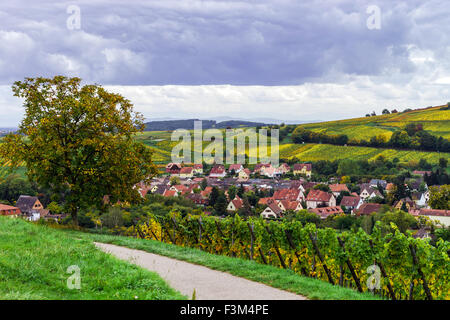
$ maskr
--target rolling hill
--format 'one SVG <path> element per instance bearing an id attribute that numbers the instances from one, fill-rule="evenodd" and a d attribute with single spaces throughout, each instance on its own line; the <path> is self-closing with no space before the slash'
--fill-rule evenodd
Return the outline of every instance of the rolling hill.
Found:
<path id="1" fill-rule="evenodd" d="M 423 124 L 424 129 L 434 135 L 450 139 L 450 110 L 442 110 L 444 106 L 413 110 L 412 111 L 376 116 L 307 124 L 300 124 L 307 129 L 330 134 L 346 134 L 349 138 L 368 139 L 373 136 L 383 134 L 389 139 L 393 132 L 412 122 Z M 388 159 L 398 158 L 402 162 L 413 160 L 425 159 L 431 163 L 437 163 L 441 157 L 450 159 L 450 154 L 433 152 L 389 149 L 353 146 L 341 146 L 309 143 L 305 144 L 294 144 L 288 136 L 280 144 L 280 158 L 287 159 L 295 157 L 303 161 L 334 160 L 349 158 L 357 160 L 373 160 L 380 155 Z M 151 131 L 139 135 L 135 138 L 150 147 L 155 151 L 153 160 L 160 164 L 170 162 L 170 154 L 172 149 L 178 142 L 172 142 L 170 132 L 164 131 Z"/>
<path id="2" fill-rule="evenodd" d="M 334 121 L 306 124 L 302 125 L 305 129 L 332 134 L 346 134 L 349 138 L 366 139 L 381 134 L 389 138 L 393 132 L 403 127 L 408 123 L 414 122 L 423 124 L 424 130 L 428 131 L 432 134 L 438 136 L 442 136 L 447 139 L 450 139 L 450 110 L 442 110 L 443 106 L 437 106 L 428 108 L 412 110 L 412 111 L 369 117 L 365 117 Z"/>
<path id="3" fill-rule="evenodd" d="M 389 139 L 393 132 L 412 122 L 423 124 L 424 129 L 434 135 L 450 139 L 450 110 L 443 110 L 445 106 L 439 106 L 398 113 L 376 116 L 325 122 L 318 122 L 300 125 L 307 129 L 330 134 L 346 134 L 349 138 L 362 139 L 369 139 L 373 136 L 383 134 Z M 356 160 L 373 160 L 380 155 L 390 160 L 397 158 L 402 162 L 414 160 L 418 161 L 422 158 L 435 165 L 442 156 L 450 160 L 450 153 L 442 153 L 421 151 L 388 149 L 356 146 L 342 146 L 310 143 L 302 144 L 294 144 L 289 136 L 280 142 L 280 159 L 287 159 L 295 157 L 302 161 L 335 160 L 339 160 L 348 158 Z M 135 138 L 154 150 L 152 160 L 161 166 L 171 161 L 171 149 L 179 143 L 171 140 L 171 132 L 167 131 L 170 127 L 163 127 L 165 131 L 146 131 L 135 136 Z M 8 174 L 8 163 L 0 160 L 0 179 Z M 225 128 L 231 123 L 211 121 L 205 128 L 214 124 L 218 128 Z M 174 125 L 181 124 L 190 130 L 193 120 L 178 120 Z M 229 126 L 236 127 L 249 125 L 256 126 L 260 123 L 242 122 L 236 122 Z M 24 171 L 23 166 L 18 173 L 23 175 Z M 204 147 L 210 142 L 203 142 Z M 163 121 L 160 121 L 161 126 Z"/>

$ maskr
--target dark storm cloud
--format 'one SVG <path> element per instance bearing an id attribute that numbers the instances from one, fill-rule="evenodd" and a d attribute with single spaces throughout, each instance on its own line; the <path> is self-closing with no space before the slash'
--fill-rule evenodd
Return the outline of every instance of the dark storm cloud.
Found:
<path id="1" fill-rule="evenodd" d="M 263 85 L 287 85 L 311 82 L 339 81 L 344 75 L 383 75 L 394 71 L 403 74 L 413 74 L 416 70 L 410 56 L 411 47 L 445 53 L 448 36 L 448 15 L 442 14 L 449 11 L 447 1 L 431 1 L 424 5 L 422 1 L 304 1 L 276 0 L 254 1 L 185 1 L 181 0 L 141 1 L 34 1 L 2 0 L 0 7 L 0 84 L 7 84 L 27 76 L 62 74 L 81 77 L 87 81 L 118 85 L 156 85 L 167 84 L 190 85 L 204 84 Z M 366 25 L 368 5 L 377 4 L 381 10 L 381 30 L 369 30 Z M 81 8 L 81 30 L 67 30 L 67 7 L 74 4 Z"/>

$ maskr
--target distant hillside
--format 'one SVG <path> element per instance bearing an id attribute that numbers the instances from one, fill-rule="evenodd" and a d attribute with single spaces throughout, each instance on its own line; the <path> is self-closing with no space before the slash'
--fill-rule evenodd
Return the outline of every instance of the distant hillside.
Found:
<path id="1" fill-rule="evenodd" d="M 424 129 L 434 135 L 450 139 L 450 111 L 443 106 L 430 108 L 411 110 L 412 111 L 384 115 L 318 123 L 300 124 L 305 128 L 318 132 L 325 132 L 329 134 L 346 134 L 349 138 L 362 139 L 370 139 L 370 137 L 382 134 L 389 138 L 394 131 L 404 127 L 407 123 L 414 122 L 423 124 Z M 326 144 L 307 143 L 303 144 L 294 144 L 289 134 L 280 144 L 280 158 L 287 159 L 295 157 L 303 161 L 354 159 L 363 160 L 374 160 L 380 155 L 390 160 L 397 158 L 404 163 L 413 160 L 425 159 L 431 163 L 437 163 L 442 156 L 450 160 L 450 153 L 444 153 L 408 150 L 396 150 L 388 148 L 382 148 L 351 146 L 346 147 Z M 157 132 L 171 130 L 167 127 L 137 135 L 136 139 L 151 147 L 154 151 L 153 160 L 157 163 L 166 163 L 170 161 L 170 153 L 172 149 L 178 142 L 172 141 L 170 132 Z M 211 128 L 214 124 L 218 128 L 234 127 L 238 125 L 250 125 L 251 122 L 239 121 L 227 121 L 216 123 L 212 121 Z M 191 126 L 186 129 L 193 129 L 193 120 L 184 120 Z M 209 128 L 204 120 L 203 129 Z"/>
<path id="2" fill-rule="evenodd" d="M 351 139 L 369 139 L 373 136 L 382 135 L 389 139 L 393 132 L 401 128 L 404 128 L 406 124 L 413 122 L 423 124 L 423 129 L 436 136 L 441 136 L 450 140 L 450 110 L 446 109 L 446 106 L 438 106 L 413 110 L 406 112 L 402 112 L 376 116 L 356 118 L 336 121 L 331 121 L 318 123 L 302 124 L 304 128 L 318 132 L 336 135 L 339 134 L 345 134 Z"/>
<path id="3" fill-rule="evenodd" d="M 187 120 L 175 120 L 153 121 L 145 123 L 145 131 L 172 131 L 177 129 L 181 129 L 194 130 L 194 121 L 199 119 L 189 119 Z M 218 122 L 214 120 L 202 120 L 202 129 L 209 129 L 213 128 L 224 129 L 228 127 L 234 128 L 245 127 L 250 127 L 263 126 L 268 124 L 259 122 L 255 122 L 236 120 L 230 120 L 226 121 Z"/>

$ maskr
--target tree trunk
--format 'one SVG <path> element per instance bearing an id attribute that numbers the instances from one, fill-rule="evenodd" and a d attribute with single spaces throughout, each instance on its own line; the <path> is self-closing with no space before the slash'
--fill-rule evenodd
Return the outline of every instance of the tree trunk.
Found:
<path id="1" fill-rule="evenodd" d="M 73 206 L 71 207 L 71 211 L 72 223 L 74 228 L 78 228 L 79 224 L 78 226 L 78 211 L 76 207 L 77 206 Z"/>

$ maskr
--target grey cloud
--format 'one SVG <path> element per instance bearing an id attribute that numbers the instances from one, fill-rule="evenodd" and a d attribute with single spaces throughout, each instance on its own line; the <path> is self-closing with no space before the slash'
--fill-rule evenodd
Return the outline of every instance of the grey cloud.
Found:
<path id="1" fill-rule="evenodd" d="M 48 1 L 2 0 L 0 7 L 0 84 L 7 84 L 27 76 L 62 74 L 81 77 L 87 81 L 115 85 L 158 85 L 167 84 L 190 85 L 208 84 L 259 85 L 287 85 L 329 81 L 347 75 L 378 76 L 391 73 L 412 74 L 418 71 L 410 56 L 411 45 L 446 56 L 450 53 L 447 48 L 450 24 L 445 23 L 449 18 L 441 13 L 450 11 L 448 1 L 431 1 L 426 4 L 421 1 L 376 1 L 382 11 L 382 29 L 371 31 L 366 28 L 366 8 L 373 2 L 364 0 L 322 1 L 268 0 L 260 1 L 178 1 L 173 0 L 155 1 Z M 82 14 L 82 30 L 72 31 L 66 29 L 66 9 L 69 4 L 78 4 Z M 436 61 L 439 67 L 448 63 L 444 61 Z M 440 8 L 439 13 L 432 8 Z"/>

